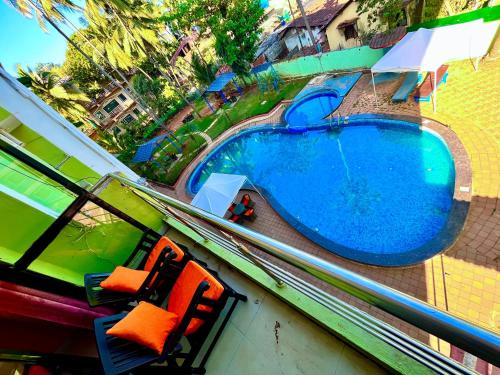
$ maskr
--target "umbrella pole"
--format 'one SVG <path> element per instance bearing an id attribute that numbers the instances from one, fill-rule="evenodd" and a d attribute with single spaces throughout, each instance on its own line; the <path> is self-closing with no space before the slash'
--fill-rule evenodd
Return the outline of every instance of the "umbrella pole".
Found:
<path id="1" fill-rule="evenodd" d="M 373 89 L 375 97 L 375 103 L 377 107 L 378 105 L 378 101 L 376 89 L 375 85 L 374 76 L 373 72 L 371 72 L 372 80 Z"/>
<path id="2" fill-rule="evenodd" d="M 261 193 L 259 190 L 251 180 L 246 176 L 247 180 L 249 181 L 251 185 L 263 200 L 267 202 L 265 198 Z"/>
<path id="3" fill-rule="evenodd" d="M 437 108 L 437 97 L 436 99 L 437 91 L 437 71 L 435 71 L 434 74 L 434 83 L 432 96 L 433 98 L 433 112 L 436 112 Z"/>

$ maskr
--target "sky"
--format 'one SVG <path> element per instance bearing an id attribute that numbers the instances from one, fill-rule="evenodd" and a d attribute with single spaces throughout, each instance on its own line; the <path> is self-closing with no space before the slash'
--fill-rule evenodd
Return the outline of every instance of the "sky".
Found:
<path id="1" fill-rule="evenodd" d="M 48 32 L 43 32 L 35 19 L 29 19 L 23 16 L 14 9 L 8 5 L 2 0 L 0 0 L 0 23 L 1 27 L 0 38 L 0 62 L 7 71 L 12 75 L 17 76 L 16 71 L 16 66 L 19 62 L 24 68 L 28 65 L 33 67 L 38 63 L 63 63 L 66 49 L 66 40 L 54 29 L 47 24 Z M 71 12 L 66 14 L 73 24 L 80 25 L 78 20 L 81 15 L 75 12 Z M 61 26 L 70 36 L 72 31 L 69 27 L 62 25 Z"/>

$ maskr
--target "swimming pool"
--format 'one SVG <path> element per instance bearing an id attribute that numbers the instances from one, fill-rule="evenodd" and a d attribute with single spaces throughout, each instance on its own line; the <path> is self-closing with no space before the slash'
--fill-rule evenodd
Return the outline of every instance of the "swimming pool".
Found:
<path id="1" fill-rule="evenodd" d="M 325 118 L 336 110 L 341 104 L 344 98 L 354 86 L 363 74 L 358 72 L 355 73 L 337 76 L 325 75 L 316 77 L 310 80 L 306 86 L 296 95 L 293 102 L 283 115 L 284 121 L 288 126 L 291 131 L 300 132 L 305 130 L 307 126 L 323 123 Z"/>
<path id="2" fill-rule="evenodd" d="M 323 91 L 319 92 L 316 92 L 300 99 L 300 100 L 292 105 L 286 112 L 284 116 L 285 121 L 288 125 L 293 127 L 300 126 L 304 126 L 312 124 L 316 124 L 323 120 L 327 116 L 336 110 L 340 105 L 343 99 L 334 91 Z"/>
<path id="3" fill-rule="evenodd" d="M 246 175 L 263 193 L 275 210 L 290 224 L 307 237 L 327 249 L 341 256 L 364 263 L 387 266 L 398 266 L 418 263 L 445 249 L 453 242 L 461 227 L 453 224 L 452 216 L 455 173 L 453 158 L 444 142 L 438 135 L 407 122 L 382 119 L 351 121 L 351 125 L 332 130 L 324 126 L 311 129 L 303 133 L 290 133 L 286 128 L 265 126 L 244 131 L 230 138 L 211 152 L 189 177 L 187 191 L 195 194 L 212 172 Z"/>

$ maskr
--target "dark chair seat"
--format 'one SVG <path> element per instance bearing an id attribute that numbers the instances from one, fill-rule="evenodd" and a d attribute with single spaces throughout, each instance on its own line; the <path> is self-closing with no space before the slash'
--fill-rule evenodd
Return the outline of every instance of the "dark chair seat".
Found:
<path id="1" fill-rule="evenodd" d="M 105 375 L 111 375 L 126 373 L 132 370 L 134 374 L 142 369 L 145 373 L 151 374 L 154 369 L 166 374 L 175 373 L 190 374 L 194 373 L 201 374 L 205 373 L 204 367 L 207 360 L 238 302 L 247 300 L 246 296 L 237 293 L 220 279 L 215 271 L 205 269 L 198 263 L 190 261 L 177 280 L 170 294 L 166 310 L 178 315 L 180 320 L 174 330 L 170 332 L 164 344 L 161 355 L 138 344 L 106 334 L 109 329 L 126 317 L 128 313 L 122 313 L 106 317 L 99 318 L 94 321 L 95 333 L 99 355 Z M 219 316 L 227 304 L 228 298 L 234 299 L 217 331 L 213 336 L 209 345 L 205 346 L 207 339 Z M 190 346 L 187 351 L 183 351 L 179 341 L 185 334 Z M 193 364 L 203 346 L 206 350 L 197 367 L 193 369 Z M 154 363 L 165 363 L 165 366 L 145 367 Z M 189 301 L 187 308 L 182 307 Z M 180 365 L 177 359 L 183 359 Z"/>

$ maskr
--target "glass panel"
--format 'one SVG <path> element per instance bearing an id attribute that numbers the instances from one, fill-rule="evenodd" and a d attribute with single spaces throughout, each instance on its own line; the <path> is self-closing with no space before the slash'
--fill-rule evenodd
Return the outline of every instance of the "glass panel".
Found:
<path id="1" fill-rule="evenodd" d="M 135 120 L 135 118 L 130 114 L 127 115 L 120 121 L 124 124 L 128 124 Z"/>
<path id="2" fill-rule="evenodd" d="M 118 265 L 123 264 L 134 249 L 143 233 L 133 226 L 91 202 L 88 202 L 58 236 L 31 265 L 28 269 L 79 285 L 83 285 L 83 278 L 85 273 L 110 272 Z"/>
<path id="3" fill-rule="evenodd" d="M 108 103 L 103 109 L 108 113 L 112 112 L 119 104 L 118 103 L 114 98 L 113 100 Z"/>
<path id="4" fill-rule="evenodd" d="M 60 185 L 16 159 L 0 150 L 0 260 L 11 264 L 18 260 L 35 240 L 40 236 L 71 203 L 76 196 Z"/>
<path id="5" fill-rule="evenodd" d="M 118 97 L 122 102 L 126 100 L 126 99 L 125 95 L 121 94 L 119 94 Z"/>

